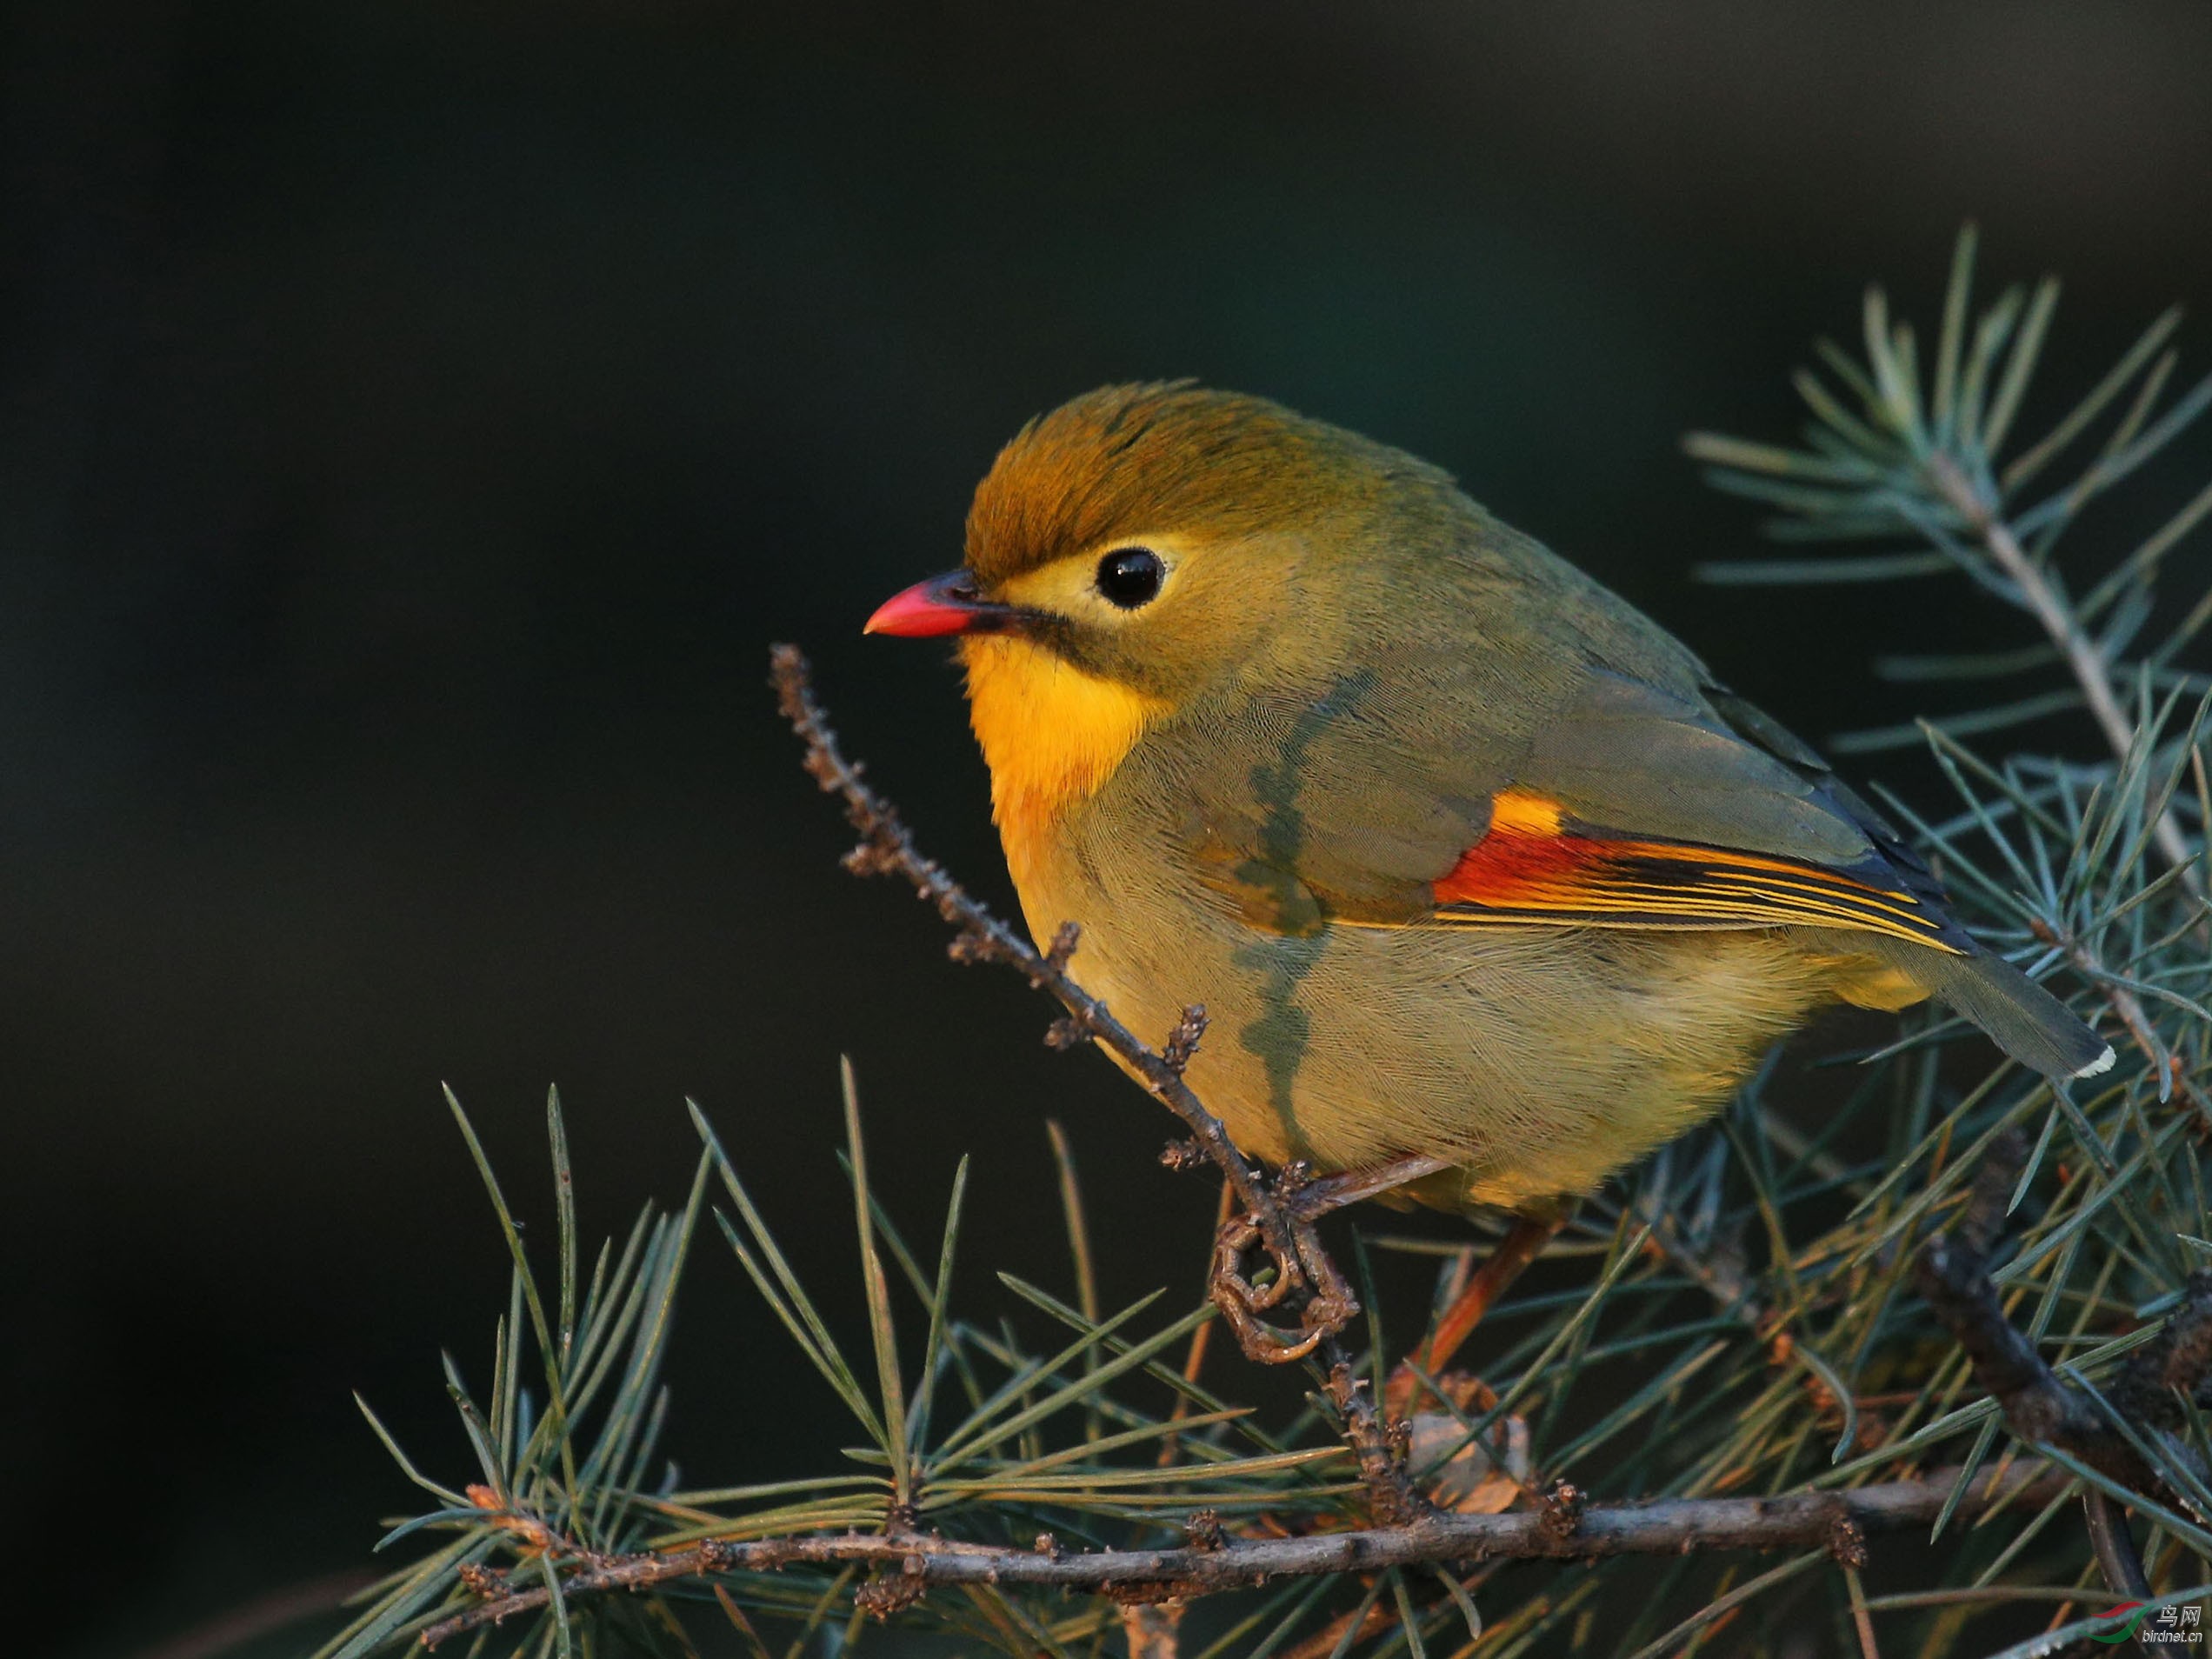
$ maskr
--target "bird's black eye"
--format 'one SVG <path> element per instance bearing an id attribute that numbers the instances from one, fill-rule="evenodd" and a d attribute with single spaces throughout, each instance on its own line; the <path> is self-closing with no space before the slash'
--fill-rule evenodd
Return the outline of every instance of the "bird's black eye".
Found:
<path id="1" fill-rule="evenodd" d="M 1096 582 L 1098 591 L 1111 603 L 1123 610 L 1135 610 L 1150 602 L 1159 593 L 1165 573 L 1163 563 L 1157 554 L 1146 548 L 1126 548 L 1106 554 L 1099 564 Z"/>

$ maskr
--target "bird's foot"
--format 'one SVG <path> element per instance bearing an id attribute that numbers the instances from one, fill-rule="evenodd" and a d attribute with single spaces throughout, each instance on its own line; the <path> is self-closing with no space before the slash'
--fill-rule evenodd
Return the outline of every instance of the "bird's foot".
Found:
<path id="1" fill-rule="evenodd" d="M 1448 1167 L 1441 1159 L 1410 1156 L 1370 1169 L 1316 1178 L 1303 1161 L 1287 1164 L 1274 1179 L 1269 1191 L 1287 1224 L 1289 1236 L 1279 1245 L 1269 1243 L 1256 1216 L 1235 1216 L 1222 1227 L 1216 1240 L 1209 1292 L 1247 1357 L 1260 1363 L 1285 1363 L 1306 1357 L 1324 1340 L 1342 1330 L 1361 1310 L 1349 1285 L 1322 1245 L 1314 1223 L 1331 1211 Z M 1308 1291 L 1294 1331 L 1263 1317 L 1300 1288 Z M 1265 1249 L 1267 1265 L 1248 1276 L 1244 1257 L 1256 1245 Z M 1258 1283 L 1269 1268 L 1273 1276 Z"/>
<path id="2" fill-rule="evenodd" d="M 1236 1216 L 1223 1224 L 1216 1236 L 1209 1293 L 1248 1358 L 1260 1363 L 1284 1363 L 1301 1359 L 1348 1323 L 1359 1309 L 1349 1287 L 1313 1236 L 1311 1224 L 1284 1209 L 1290 1236 L 1283 1247 L 1269 1244 L 1255 1216 Z M 1300 1288 L 1312 1290 L 1300 1309 L 1297 1329 L 1289 1329 L 1263 1317 Z M 1256 1245 L 1264 1250 L 1266 1264 L 1248 1276 L 1243 1258 Z"/>

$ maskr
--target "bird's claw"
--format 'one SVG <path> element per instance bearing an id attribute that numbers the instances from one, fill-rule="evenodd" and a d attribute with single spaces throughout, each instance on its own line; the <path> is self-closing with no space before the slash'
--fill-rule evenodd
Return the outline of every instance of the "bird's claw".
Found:
<path id="1" fill-rule="evenodd" d="M 1321 1244 L 1314 1223 L 1331 1211 L 1449 1167 L 1444 1160 L 1427 1156 L 1409 1156 L 1371 1168 L 1318 1177 L 1303 1160 L 1284 1165 L 1268 1189 L 1289 1236 L 1281 1247 L 1268 1242 L 1258 1219 L 1250 1214 L 1235 1216 L 1223 1225 L 1216 1238 L 1209 1295 L 1249 1359 L 1263 1363 L 1285 1363 L 1303 1358 L 1350 1323 L 1362 1310 L 1347 1282 Z M 1308 1291 L 1295 1333 L 1261 1317 L 1301 1287 Z M 1275 1276 L 1263 1286 L 1244 1272 L 1244 1256 L 1257 1244 L 1263 1248 Z"/>
<path id="2" fill-rule="evenodd" d="M 1344 1322 L 1329 1323 L 1328 1313 L 1316 1308 L 1319 1298 L 1309 1300 L 1301 1316 L 1299 1331 L 1290 1332 L 1263 1317 L 1307 1282 L 1299 1257 L 1307 1254 L 1296 1241 L 1289 1249 L 1265 1249 L 1275 1276 L 1259 1285 L 1243 1272 L 1243 1256 L 1254 1244 L 1263 1243 L 1261 1229 L 1252 1216 L 1241 1215 L 1226 1223 L 1217 1235 L 1209 1289 L 1211 1297 L 1249 1359 L 1260 1363 L 1286 1363 L 1303 1358 Z M 1304 1223 L 1291 1223 L 1296 1231 L 1305 1231 Z"/>
<path id="3" fill-rule="evenodd" d="M 1349 1286 L 1320 1244 L 1312 1218 L 1334 1205 L 1310 1209 L 1296 1201 L 1312 1178 L 1307 1167 L 1294 1163 L 1280 1174 L 1272 1189 L 1290 1236 L 1279 1245 L 1269 1243 L 1256 1216 L 1236 1216 L 1222 1226 L 1216 1241 L 1209 1293 L 1247 1356 L 1255 1363 L 1281 1364 L 1304 1358 L 1324 1340 L 1343 1329 L 1361 1309 Z M 1294 1332 L 1263 1317 L 1299 1289 L 1309 1289 Z M 1256 1245 L 1263 1249 L 1274 1276 L 1263 1285 L 1244 1272 L 1244 1256 Z"/>

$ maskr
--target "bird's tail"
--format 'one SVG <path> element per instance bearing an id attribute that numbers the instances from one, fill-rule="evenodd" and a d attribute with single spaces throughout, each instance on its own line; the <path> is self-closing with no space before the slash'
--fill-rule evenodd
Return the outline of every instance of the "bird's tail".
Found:
<path id="1" fill-rule="evenodd" d="M 1976 948 L 1971 954 L 1946 954 L 1908 943 L 1874 936 L 1877 952 L 1895 968 L 1976 1025 L 2011 1057 L 2049 1076 L 2062 1080 L 2096 1075 L 2114 1065 L 2115 1051 L 2059 1000 L 2002 959 Z"/>

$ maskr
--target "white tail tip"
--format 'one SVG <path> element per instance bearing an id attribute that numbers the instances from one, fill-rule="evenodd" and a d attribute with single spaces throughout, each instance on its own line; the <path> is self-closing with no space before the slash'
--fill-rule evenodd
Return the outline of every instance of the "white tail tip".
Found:
<path id="1" fill-rule="evenodd" d="M 2114 1066 L 2116 1058 L 2115 1050 L 2110 1044 L 2107 1044 L 2097 1059 L 2070 1075 L 2075 1078 L 2086 1078 L 2104 1073 Z"/>

